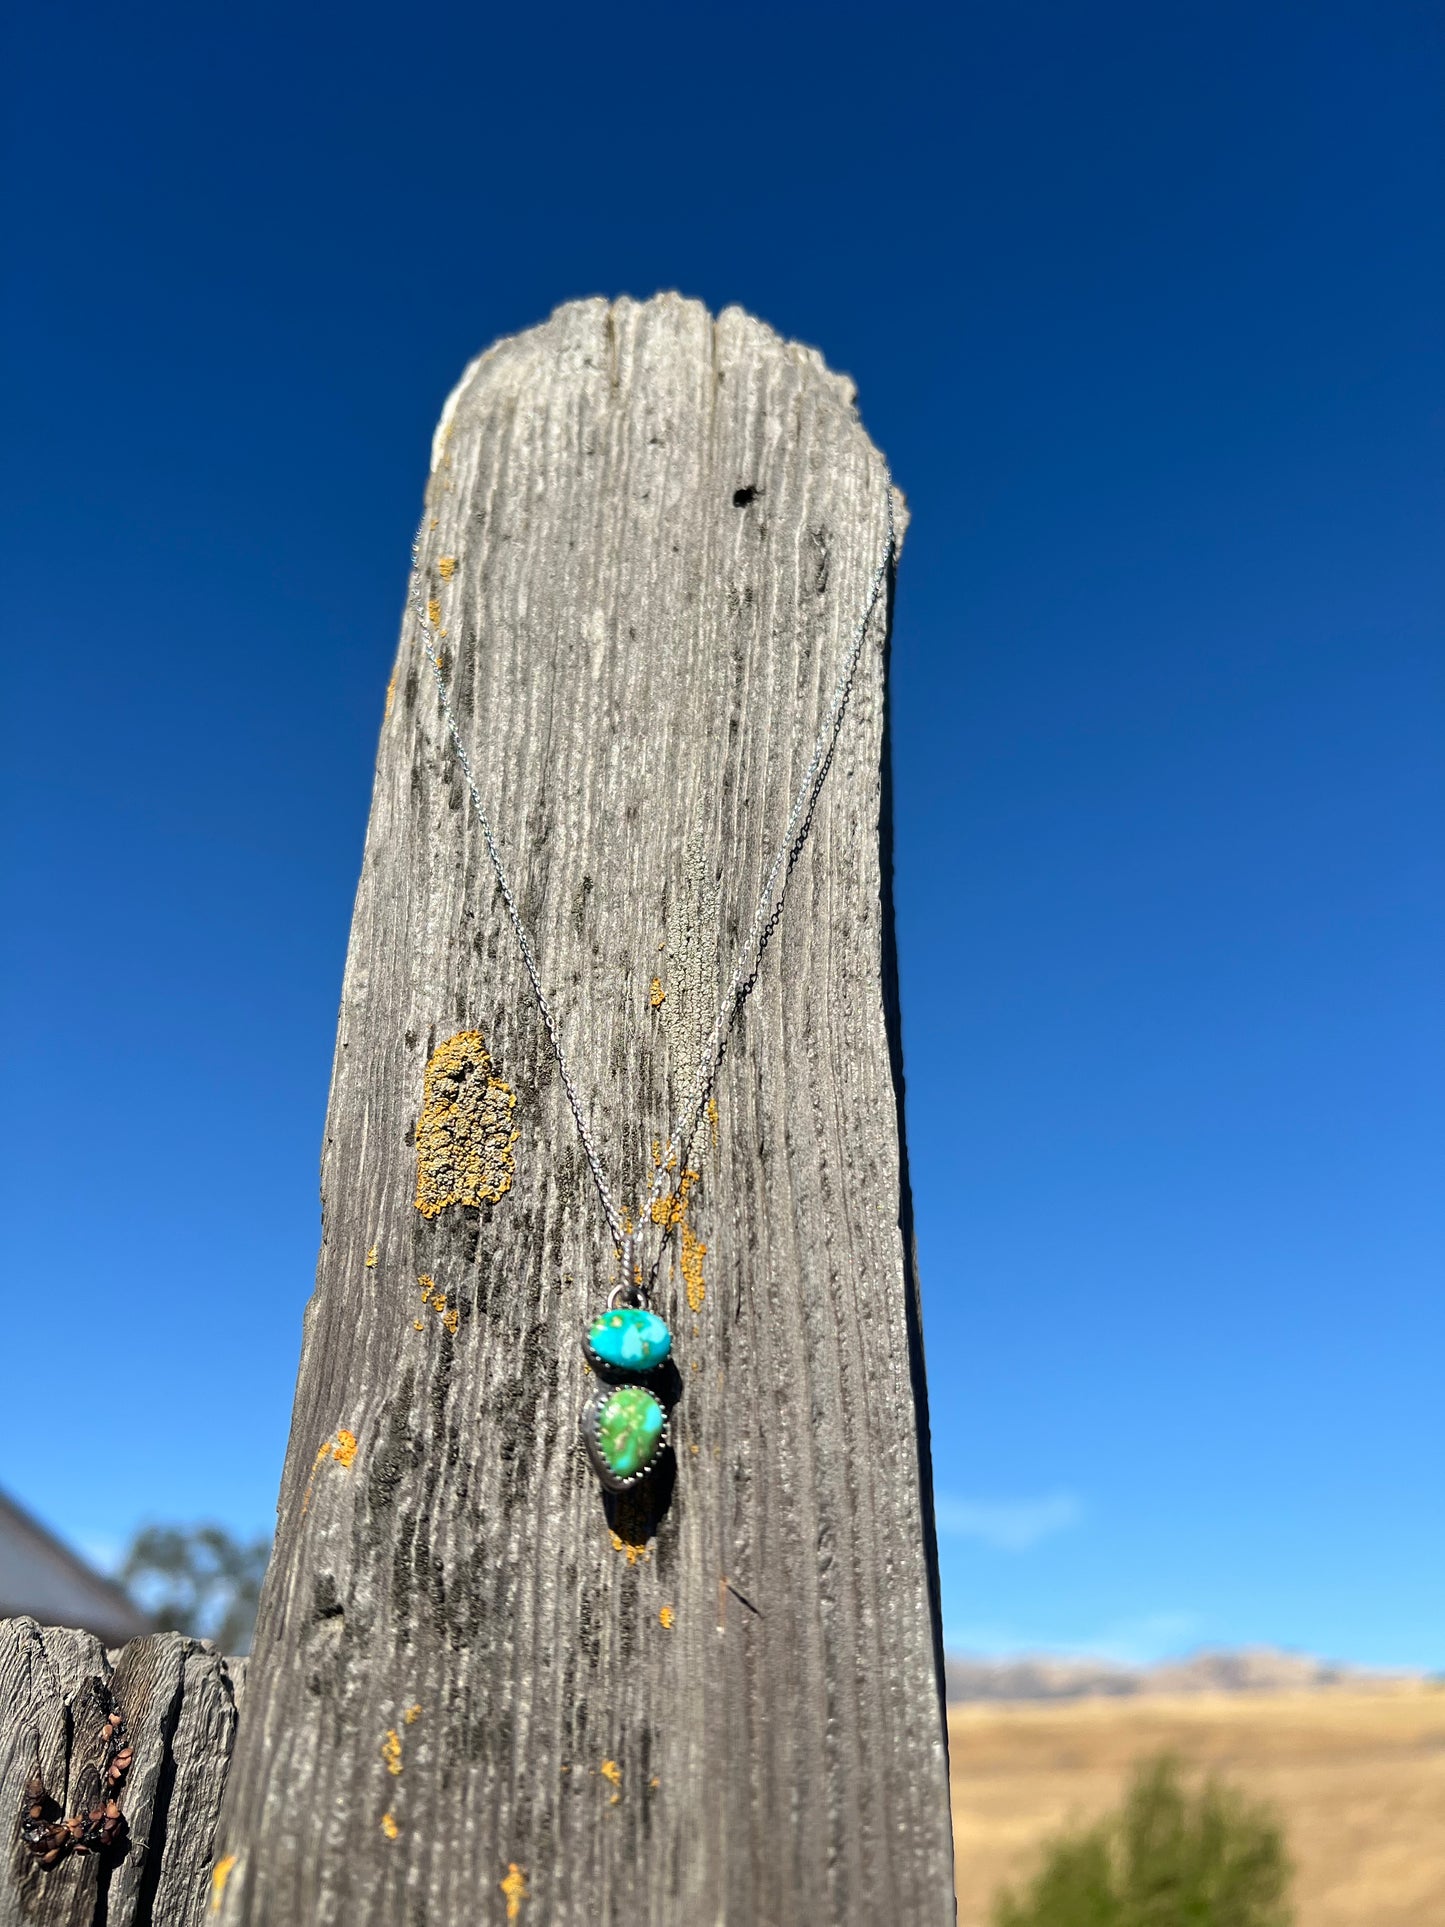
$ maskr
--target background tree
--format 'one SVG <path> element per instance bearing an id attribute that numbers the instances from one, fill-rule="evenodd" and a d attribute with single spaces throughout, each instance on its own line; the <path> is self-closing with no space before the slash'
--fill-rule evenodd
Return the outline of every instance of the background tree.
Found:
<path id="1" fill-rule="evenodd" d="M 157 1631 L 175 1631 L 214 1640 L 222 1652 L 233 1656 L 249 1651 L 262 1581 L 272 1545 L 265 1536 L 246 1543 L 236 1539 L 220 1526 L 208 1524 L 191 1527 L 149 1526 L 137 1531 L 118 1574 L 119 1581 L 152 1620 Z"/>
<path id="2" fill-rule="evenodd" d="M 1177 1761 L 1166 1755 L 1138 1766 L 1121 1809 L 1091 1828 L 1061 1836 L 1046 1849 L 1044 1862 L 1021 1898 L 1004 1889 L 994 1902 L 994 1927 L 1289 1927 L 1294 1915 L 1287 1899 L 1291 1870 L 1282 1832 L 1270 1810 L 1212 1777 L 1193 1793 L 1182 1784 Z"/>

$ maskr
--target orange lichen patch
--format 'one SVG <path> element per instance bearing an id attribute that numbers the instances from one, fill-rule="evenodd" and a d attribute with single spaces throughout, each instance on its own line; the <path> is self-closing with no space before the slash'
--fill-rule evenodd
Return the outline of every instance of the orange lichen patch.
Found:
<path id="1" fill-rule="evenodd" d="M 438 572 L 443 580 L 450 580 L 456 571 L 456 558 L 449 555 L 440 557 L 438 561 Z"/>
<path id="2" fill-rule="evenodd" d="M 382 1815 L 380 1822 L 380 1829 L 389 1840 L 394 1840 L 399 1836 L 400 1828 L 392 1813 L 388 1811 Z"/>
<path id="3" fill-rule="evenodd" d="M 660 1608 L 659 1619 L 660 1623 L 664 1629 L 671 1630 L 675 1623 L 675 1611 L 670 1605 L 665 1605 Z"/>
<path id="4" fill-rule="evenodd" d="M 646 1562 L 650 1556 L 645 1544 L 626 1539 L 613 1529 L 609 1535 L 613 1549 L 625 1555 L 629 1566 L 634 1565 L 640 1561 Z"/>
<path id="5" fill-rule="evenodd" d="M 615 1787 L 620 1786 L 622 1775 L 621 1769 L 617 1762 L 611 1759 L 605 1759 L 597 1771 Z"/>
<path id="6" fill-rule="evenodd" d="M 418 1318 L 413 1320 L 413 1330 L 419 1332 L 425 1329 L 425 1325 L 422 1319 Z"/>
<path id="7" fill-rule="evenodd" d="M 427 605 L 427 615 L 429 623 L 434 627 L 440 624 L 441 616 L 441 608 L 439 600 L 435 598 L 429 598 Z"/>
<path id="8" fill-rule="evenodd" d="M 422 1713 L 422 1707 L 420 1703 L 415 1703 L 406 1710 L 403 1723 L 409 1726 L 415 1723 Z"/>
<path id="9" fill-rule="evenodd" d="M 650 1212 L 652 1222 L 670 1228 L 681 1223 L 685 1217 L 689 1191 L 700 1175 L 697 1169 L 690 1167 L 682 1172 L 676 1191 L 652 1201 Z"/>
<path id="10" fill-rule="evenodd" d="M 220 1911 L 226 1885 L 237 1863 L 238 1856 L 235 1852 L 223 1856 L 216 1864 L 211 1875 L 211 1892 L 210 1909 L 213 1914 Z"/>
<path id="11" fill-rule="evenodd" d="M 519 1915 L 522 1901 L 528 1897 L 524 1872 L 520 1865 L 515 1863 L 509 1863 L 507 1876 L 498 1884 L 506 1900 L 506 1918 L 514 1921 Z"/>
<path id="12" fill-rule="evenodd" d="M 700 1239 L 684 1219 L 680 1227 L 681 1247 L 679 1262 L 689 1307 L 695 1313 L 700 1310 L 706 1295 L 703 1261 L 709 1247 Z"/>
<path id="13" fill-rule="evenodd" d="M 713 1096 L 708 1101 L 706 1112 L 710 1129 L 712 1146 L 716 1150 L 719 1140 L 719 1119 L 717 1101 Z"/>
<path id="14" fill-rule="evenodd" d="M 417 1188 L 414 1206 L 428 1218 L 451 1206 L 498 1202 L 511 1187 L 514 1173 L 513 1147 L 519 1135 L 512 1122 L 517 1100 L 509 1085 L 492 1074 L 492 1063 L 480 1031 L 464 1031 L 446 1040 L 432 1053 L 425 1070 L 423 1108 L 417 1126 Z"/>
<path id="15" fill-rule="evenodd" d="M 660 1008 L 664 1003 L 666 994 L 661 981 L 659 977 L 653 977 L 650 984 L 649 995 L 649 1008 L 654 1011 Z"/>
<path id="16" fill-rule="evenodd" d="M 374 1244 L 367 1253 L 364 1261 L 366 1268 L 374 1268 L 377 1262 L 379 1246 Z"/>
<path id="17" fill-rule="evenodd" d="M 384 1736 L 380 1749 L 381 1755 L 386 1764 L 388 1772 L 394 1777 L 400 1776 L 403 1770 L 402 1759 L 402 1746 L 399 1734 L 393 1729 L 389 1729 Z"/>
<path id="18" fill-rule="evenodd" d="M 459 1311 L 456 1306 L 448 1303 L 445 1295 L 429 1275 L 421 1274 L 418 1278 L 423 1303 L 435 1312 L 449 1333 L 454 1337 L 459 1327 Z M 423 1330 L 424 1320 L 418 1319 L 414 1321 L 414 1330 Z"/>
<path id="19" fill-rule="evenodd" d="M 334 1436 L 323 1441 L 317 1453 L 303 1496 L 301 1511 L 303 1516 L 308 1509 L 316 1475 L 322 1463 L 330 1457 L 339 1462 L 344 1468 L 349 1469 L 353 1464 L 358 1448 L 356 1436 L 348 1430 L 340 1429 Z"/>

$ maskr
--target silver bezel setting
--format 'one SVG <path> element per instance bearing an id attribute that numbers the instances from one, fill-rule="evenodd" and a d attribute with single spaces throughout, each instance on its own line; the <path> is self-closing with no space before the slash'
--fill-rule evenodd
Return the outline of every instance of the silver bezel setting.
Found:
<path id="1" fill-rule="evenodd" d="M 638 1385 L 636 1389 L 646 1392 L 663 1411 L 663 1425 L 652 1454 L 645 1465 L 636 1472 L 621 1478 L 613 1471 L 601 1449 L 598 1431 L 601 1409 L 624 1386 L 609 1384 L 584 1405 L 580 1425 L 581 1434 L 598 1479 L 607 1490 L 618 1493 L 633 1489 L 650 1477 L 669 1442 L 669 1417 L 666 1408 L 649 1387 Z"/>

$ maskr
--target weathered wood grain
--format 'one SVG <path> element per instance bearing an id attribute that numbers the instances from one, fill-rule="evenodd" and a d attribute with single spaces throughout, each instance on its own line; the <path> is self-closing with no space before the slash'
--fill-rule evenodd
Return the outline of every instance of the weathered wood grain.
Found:
<path id="1" fill-rule="evenodd" d="M 405 623 L 385 716 L 346 973 L 322 1168 L 323 1242 L 246 1705 L 218 1846 L 235 1860 L 218 1913 L 226 1927 L 618 1923 L 936 1923 L 954 1914 L 922 1360 L 903 1149 L 883 759 L 886 616 L 880 614 L 779 931 L 730 1049 L 670 1232 L 657 1301 L 677 1332 L 676 1469 L 645 1504 L 605 1504 L 578 1442 L 582 1327 L 616 1277 L 616 1262 L 414 637 Z M 848 383 L 747 316 L 664 296 L 648 303 L 581 301 L 472 364 L 439 427 L 420 546 L 457 703 L 617 1191 L 636 1206 L 730 966 L 884 540 L 884 468 L 859 424 Z M 469 1094 L 460 1127 L 438 1103 L 444 1073 Z M 438 1050 L 420 1173 L 416 1143 L 428 1067 Z"/>
<path id="2" fill-rule="evenodd" d="M 0 1621 L 0 1810 L 12 1817 L 0 1887 L 0 1927 L 196 1927 L 207 1915 L 215 1853 L 215 1833 L 236 1725 L 236 1701 L 246 1662 L 221 1658 L 208 1644 L 169 1633 L 133 1641 L 111 1656 L 90 1633 L 50 1628 L 25 1618 Z M 21 1841 L 18 1830 L 31 1774 L 38 1772 L 44 1788 L 65 1815 L 89 1811 L 101 1797 L 102 1725 L 112 1702 L 123 1715 L 134 1758 L 119 1798 L 129 1832 L 112 1856 L 68 1856 L 53 1868 L 42 1868 Z"/>

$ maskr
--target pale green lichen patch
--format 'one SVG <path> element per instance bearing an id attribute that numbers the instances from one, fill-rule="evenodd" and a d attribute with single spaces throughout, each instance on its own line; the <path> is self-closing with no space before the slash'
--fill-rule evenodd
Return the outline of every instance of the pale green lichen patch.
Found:
<path id="1" fill-rule="evenodd" d="M 425 1070 L 423 1106 L 416 1130 L 417 1164 L 416 1209 L 430 1218 L 449 1206 L 498 1202 L 511 1187 L 514 1173 L 513 1147 L 519 1134 L 512 1123 L 517 1097 L 503 1080 L 493 1075 L 493 1066 L 480 1031 L 464 1031 L 446 1040 L 433 1051 Z"/>

